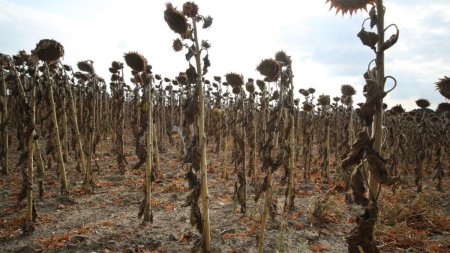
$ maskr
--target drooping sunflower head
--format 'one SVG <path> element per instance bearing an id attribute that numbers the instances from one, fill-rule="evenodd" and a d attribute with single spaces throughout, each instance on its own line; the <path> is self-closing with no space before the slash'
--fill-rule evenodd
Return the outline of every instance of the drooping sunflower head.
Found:
<path id="1" fill-rule="evenodd" d="M 232 89 L 233 94 L 238 95 L 240 94 L 242 89 L 241 86 L 234 86 Z"/>
<path id="2" fill-rule="evenodd" d="M 249 78 L 249 80 L 245 85 L 246 90 L 250 93 L 253 94 L 255 91 L 255 86 L 253 80 L 250 80 Z"/>
<path id="3" fill-rule="evenodd" d="M 275 55 L 275 60 L 282 63 L 283 65 L 288 66 L 286 65 L 291 65 L 292 62 L 291 57 L 287 55 L 285 51 L 281 50 L 282 51 L 278 51 Z"/>
<path id="4" fill-rule="evenodd" d="M 330 105 L 330 100 L 331 100 L 329 95 L 320 95 L 318 99 L 318 104 L 323 106 L 327 106 Z"/>
<path id="5" fill-rule="evenodd" d="M 259 78 L 256 82 L 257 85 L 260 90 L 261 91 L 265 90 L 265 86 L 266 86 L 264 81 L 263 80 L 259 80 Z"/>
<path id="6" fill-rule="evenodd" d="M 305 112 L 309 112 L 313 110 L 313 105 L 309 104 L 311 103 L 304 102 L 303 105 L 303 109 Z"/>
<path id="7" fill-rule="evenodd" d="M 242 75 L 235 73 L 229 73 L 225 75 L 227 83 L 233 87 L 243 86 L 242 85 L 244 84 L 244 80 Z"/>
<path id="8" fill-rule="evenodd" d="M 144 71 L 147 65 L 147 61 L 144 56 L 136 52 L 128 52 L 130 53 L 125 53 L 124 58 L 127 65 L 133 70 L 137 72 L 141 72 Z"/>
<path id="9" fill-rule="evenodd" d="M 93 65 L 92 66 L 93 61 L 89 60 L 85 60 L 87 61 L 81 61 L 77 63 L 77 65 L 80 71 L 83 71 L 88 73 L 92 75 L 93 74 L 95 73 Z"/>
<path id="10" fill-rule="evenodd" d="M 330 2 L 330 11 L 333 7 L 334 8 L 336 9 L 336 13 L 342 12 L 343 15 L 349 13 L 351 15 L 356 12 L 360 10 L 366 10 L 367 5 L 371 4 L 375 4 L 376 0 L 326 0 L 326 3 Z"/>
<path id="11" fill-rule="evenodd" d="M 199 7 L 193 2 L 187 2 L 183 4 L 183 9 L 182 13 L 187 16 L 192 18 L 196 16 L 197 16 Z"/>
<path id="12" fill-rule="evenodd" d="M 186 16 L 181 12 L 177 10 L 173 6 L 170 2 L 166 4 L 166 9 L 164 12 L 164 18 L 166 22 L 173 31 L 181 35 L 185 35 L 188 31 L 189 25 Z"/>
<path id="13" fill-rule="evenodd" d="M 271 81 L 276 81 L 279 77 L 281 73 L 281 68 L 280 64 L 276 61 L 272 59 L 265 59 L 261 61 L 261 63 L 256 67 L 257 71 L 259 71 L 261 75 L 263 75 L 269 79 Z"/>
<path id="14" fill-rule="evenodd" d="M 345 84 L 341 86 L 341 91 L 342 95 L 348 96 L 352 96 L 356 94 L 356 92 L 354 88 L 351 85 Z"/>
<path id="15" fill-rule="evenodd" d="M 123 63 L 117 61 L 113 61 L 111 67 L 117 70 L 124 68 L 123 67 Z"/>
<path id="16" fill-rule="evenodd" d="M 55 61 L 64 56 L 64 47 L 58 42 L 54 40 L 47 39 L 43 39 L 38 42 L 34 51 L 39 60 L 45 61 L 46 62 L 50 62 Z"/>
<path id="17" fill-rule="evenodd" d="M 436 88 L 440 93 L 443 96 L 448 99 L 450 99 L 450 77 L 444 76 L 444 78 L 440 79 L 436 84 Z"/>
<path id="18" fill-rule="evenodd" d="M 4 66 L 5 67 L 9 65 L 11 60 L 10 56 L 6 55 L 7 54 L 0 53 L 0 66 Z"/>
<path id="19" fill-rule="evenodd" d="M 405 111 L 400 103 L 399 105 L 397 105 L 391 108 L 391 111 L 395 114 L 401 114 L 405 112 Z"/>
<path id="20" fill-rule="evenodd" d="M 183 49 L 183 45 L 182 41 L 178 38 L 173 41 L 173 45 L 172 46 L 175 52 L 178 52 L 182 50 Z"/>
<path id="21" fill-rule="evenodd" d="M 423 109 L 424 109 L 430 106 L 430 102 L 426 99 L 419 99 L 415 101 L 417 106 Z"/>
<path id="22" fill-rule="evenodd" d="M 450 103 L 440 103 L 438 106 L 436 111 L 439 112 L 450 112 Z"/>

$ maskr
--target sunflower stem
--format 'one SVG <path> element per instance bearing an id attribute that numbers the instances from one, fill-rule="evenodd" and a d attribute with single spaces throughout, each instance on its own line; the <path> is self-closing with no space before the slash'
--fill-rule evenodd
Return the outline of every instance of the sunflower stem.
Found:
<path id="1" fill-rule="evenodd" d="M 211 237 L 210 230 L 209 207 L 209 198 L 207 182 L 207 175 L 206 152 L 205 118 L 204 98 L 202 76 L 202 70 L 201 63 L 200 59 L 201 55 L 199 44 L 197 28 L 197 22 L 196 18 L 192 18 L 194 38 L 195 48 L 195 54 L 194 54 L 196 62 L 197 80 L 198 101 L 199 113 L 198 123 L 199 127 L 199 138 L 201 157 L 200 161 L 201 181 L 202 216 L 203 220 L 203 229 L 202 233 L 203 239 L 203 252 L 211 252 Z"/>

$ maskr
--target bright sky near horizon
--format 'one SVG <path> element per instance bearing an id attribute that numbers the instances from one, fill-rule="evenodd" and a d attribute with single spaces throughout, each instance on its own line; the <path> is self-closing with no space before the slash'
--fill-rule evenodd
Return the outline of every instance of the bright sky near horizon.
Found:
<path id="1" fill-rule="evenodd" d="M 277 51 L 284 50 L 292 57 L 295 77 L 294 81 L 296 89 L 314 87 L 317 94 L 340 95 L 341 84 L 352 84 L 357 91 L 355 102 L 363 102 L 362 90 L 364 83 L 362 75 L 367 70 L 367 65 L 374 57 L 373 51 L 362 44 L 356 34 L 360 31 L 362 22 L 368 15 L 365 11 L 356 13 L 351 17 L 335 13 L 324 0 L 307 1 L 283 0 L 229 0 L 225 1 L 197 0 L 200 15 L 210 15 L 215 19 L 210 29 L 200 31 L 200 39 L 208 40 L 212 46 L 209 51 L 211 64 L 207 78 L 232 72 L 242 73 L 245 78 L 262 78 L 254 69 L 263 58 L 272 58 Z M 177 53 L 172 50 L 172 42 L 177 36 L 165 22 L 163 16 L 166 0 L 130 0 L 126 1 L 112 0 L 14 0 L 0 0 L 0 52 L 12 55 L 23 49 L 30 52 L 39 40 L 46 38 L 55 39 L 65 46 L 64 63 L 74 66 L 81 60 L 93 60 L 97 73 L 108 81 L 110 76 L 108 69 L 113 60 L 123 61 L 123 53 L 136 50 L 147 58 L 155 73 L 172 78 L 189 66 L 182 52 Z M 398 43 L 386 52 L 386 75 L 394 76 L 398 81 L 398 87 L 384 99 L 389 106 L 400 104 L 408 110 L 416 108 L 415 99 L 424 98 L 430 100 L 432 109 L 445 100 L 435 89 L 435 82 L 446 75 L 450 76 L 450 0 L 386 0 L 386 25 L 396 23 L 401 31 Z M 180 9 L 185 1 L 173 0 L 172 4 Z M 388 31 L 387 39 L 394 30 Z"/>

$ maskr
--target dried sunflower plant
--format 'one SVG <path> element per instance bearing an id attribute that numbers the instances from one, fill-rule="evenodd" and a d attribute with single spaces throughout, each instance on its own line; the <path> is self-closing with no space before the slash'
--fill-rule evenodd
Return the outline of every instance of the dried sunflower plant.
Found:
<path id="1" fill-rule="evenodd" d="M 287 191 L 287 206 L 290 210 L 293 197 L 288 194 L 294 195 L 293 188 L 293 167 L 291 171 L 290 165 L 293 160 L 293 152 L 289 151 L 293 136 L 289 137 L 293 133 L 292 128 L 284 127 L 284 124 L 288 125 L 294 122 L 288 123 L 289 118 L 286 117 L 286 109 L 293 109 L 293 104 L 292 77 L 290 57 L 283 52 L 276 53 L 275 59 L 270 58 L 262 60 L 257 67 L 257 71 L 264 76 L 266 81 L 276 83 L 279 88 L 272 95 L 272 99 L 276 101 L 276 105 L 270 112 L 267 123 L 267 135 L 261 147 L 261 162 L 262 164 L 261 171 L 266 174 L 261 183 L 256 188 L 255 199 L 256 203 L 264 192 L 264 202 L 257 241 L 258 252 L 263 252 L 264 244 L 265 232 L 268 215 L 274 218 L 276 214 L 276 204 L 272 198 L 273 191 L 273 174 L 280 166 L 284 165 L 287 177 L 291 176 L 290 182 Z M 259 82 L 260 89 L 264 91 L 263 83 Z M 267 105 L 267 97 L 263 103 Z M 288 143 L 282 142 L 289 139 Z M 283 161 L 289 161 L 288 165 Z M 290 159 L 289 155 L 292 155 L 292 159 Z"/>
<path id="2" fill-rule="evenodd" d="M 205 118 L 205 99 L 202 76 L 206 74 L 210 65 L 208 50 L 210 46 L 209 42 L 205 40 L 200 41 L 198 36 L 199 32 L 197 23 L 203 22 L 202 28 L 206 29 L 211 26 L 213 19 L 209 16 L 203 16 L 198 13 L 198 6 L 193 2 L 187 2 L 183 4 L 182 11 L 177 10 L 171 3 L 167 3 L 164 13 L 164 18 L 170 29 L 181 36 L 173 41 L 173 49 L 178 52 L 186 48 L 187 50 L 186 59 L 189 63 L 189 67 L 184 74 L 189 84 L 195 84 L 195 91 L 186 101 L 184 105 L 185 117 L 184 124 L 190 123 L 194 125 L 194 137 L 189 145 L 189 149 L 184 160 L 192 165 L 188 170 L 187 175 L 191 192 L 186 201 L 186 206 L 191 206 L 191 224 L 195 226 L 202 234 L 202 238 L 198 245 L 202 247 L 203 252 L 211 252 L 211 236 L 209 214 L 209 198 L 207 180 L 206 147 Z M 201 196 L 201 212 L 198 205 L 198 201 Z M 195 63 L 195 68 L 190 62 L 193 56 Z M 200 181 L 195 173 L 200 171 Z M 202 51 L 205 55 L 202 59 Z"/>
<path id="3" fill-rule="evenodd" d="M 9 68 L 10 57 L 4 54 L 0 54 L 0 76 L 1 80 L 0 93 L 0 150 L 0 158 L 1 174 L 7 175 L 9 171 L 8 163 L 9 157 L 9 138 L 8 127 L 10 120 L 10 114 L 8 110 L 8 86 L 6 81 L 6 77 L 8 73 L 7 69 Z"/>
<path id="4" fill-rule="evenodd" d="M 436 88 L 443 97 L 445 98 L 447 102 L 440 103 L 438 106 L 437 111 L 440 115 L 441 127 L 437 129 L 440 137 L 442 137 L 437 139 L 438 145 L 437 153 L 438 159 L 437 163 L 435 167 L 436 173 L 434 179 L 438 180 L 436 187 L 438 191 L 443 191 L 442 180 L 444 176 L 444 169 L 446 161 L 448 167 L 448 159 L 447 157 L 449 153 L 448 145 L 450 138 L 450 103 L 448 102 L 450 99 L 450 77 L 445 76 L 436 83 Z"/>
<path id="5" fill-rule="evenodd" d="M 25 218 L 22 224 L 22 231 L 23 235 L 29 235 L 35 230 L 34 223 L 37 217 L 37 211 L 34 202 L 33 192 L 34 176 L 34 160 L 35 142 L 39 136 L 36 129 L 36 103 L 37 69 L 37 58 L 28 56 L 20 61 L 15 56 L 11 57 L 2 54 L 1 59 L 2 63 L 2 76 L 6 74 L 3 70 L 5 66 L 9 71 L 9 75 L 11 81 L 15 83 L 14 87 L 10 87 L 16 90 L 17 94 L 12 94 L 20 97 L 17 103 L 22 113 L 18 116 L 23 122 L 21 129 L 17 129 L 18 138 L 27 143 L 26 151 L 23 144 L 23 153 L 19 161 L 18 166 L 23 166 L 22 176 L 23 175 L 22 189 L 18 197 L 18 202 L 26 198 L 26 207 Z M 5 125 L 8 123 L 8 115 L 4 114 Z M 25 61 L 28 66 L 27 70 L 25 66 Z M 8 152 L 5 148 L 4 152 Z"/>
<path id="6" fill-rule="evenodd" d="M 130 52 L 123 55 L 126 63 L 132 70 L 133 77 L 135 81 L 136 85 L 138 85 L 138 83 L 143 86 L 145 96 L 143 100 L 145 101 L 146 115 L 142 117 L 148 120 L 141 125 L 142 133 L 146 127 L 146 147 L 139 146 L 138 152 L 140 151 L 141 155 L 137 154 L 140 160 L 139 165 L 145 160 L 145 177 L 144 198 L 139 209 L 138 218 L 143 217 L 144 222 L 152 222 L 153 218 L 152 205 L 151 206 L 152 193 L 153 165 L 154 140 L 153 107 L 153 86 L 152 88 L 153 78 L 150 65 L 148 65 L 146 58 L 137 52 Z M 139 138 L 135 141 L 139 142 Z"/>
<path id="7" fill-rule="evenodd" d="M 381 156 L 383 109 L 383 98 L 397 86 L 394 77 L 385 77 L 385 51 L 394 45 L 399 37 L 399 30 L 395 24 L 385 27 L 384 20 L 386 9 L 382 0 L 327 0 L 336 11 L 351 15 L 360 10 L 366 9 L 367 5 L 372 5 L 368 18 L 364 20 L 361 30 L 357 35 L 363 44 L 371 48 L 376 53 L 376 59 L 372 60 L 364 77 L 366 82 L 365 93 L 366 100 L 358 111 L 358 115 L 364 123 L 364 129 L 360 131 L 356 140 L 342 165 L 344 170 L 349 170 L 351 166 L 357 165 L 353 171 L 350 180 L 356 203 L 363 205 L 365 209 L 364 214 L 357 216 L 357 225 L 347 238 L 348 252 L 379 252 L 373 232 L 378 216 L 378 206 L 377 202 L 380 195 L 380 184 L 392 184 L 396 179 L 389 176 L 386 169 L 386 160 Z M 385 82 L 390 79 L 394 81 L 394 87 L 390 91 L 385 91 Z M 385 40 L 385 34 L 390 27 L 394 27 L 395 31 L 389 39 Z M 364 26 L 366 21 L 370 22 L 370 28 L 376 28 L 376 32 L 368 32 Z M 369 192 L 369 198 L 365 198 L 365 183 L 367 183 Z M 372 61 L 376 66 L 371 69 Z M 368 167 L 368 172 L 363 168 Z"/>

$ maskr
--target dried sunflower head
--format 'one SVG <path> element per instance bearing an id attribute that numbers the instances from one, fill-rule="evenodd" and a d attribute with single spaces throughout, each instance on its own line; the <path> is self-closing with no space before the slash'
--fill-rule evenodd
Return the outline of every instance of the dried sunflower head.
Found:
<path id="1" fill-rule="evenodd" d="M 233 94 L 237 94 L 236 95 L 240 94 L 241 90 L 241 86 L 234 86 L 232 89 Z"/>
<path id="2" fill-rule="evenodd" d="M 180 72 L 178 76 L 177 75 L 177 80 L 179 84 L 184 85 L 188 84 L 188 78 L 185 72 Z"/>
<path id="3" fill-rule="evenodd" d="M 445 77 L 441 79 L 437 82 L 436 83 L 436 88 L 440 93 L 443 96 L 448 99 L 450 99 L 450 78 L 446 76 L 443 76 Z"/>
<path id="4" fill-rule="evenodd" d="M 315 88 L 308 88 L 308 90 L 307 90 L 309 94 L 314 94 L 316 90 Z"/>
<path id="5" fill-rule="evenodd" d="M 340 97 L 334 97 L 333 100 L 335 102 L 339 102 L 340 101 Z"/>
<path id="6" fill-rule="evenodd" d="M 397 105 L 391 108 L 391 111 L 395 114 L 401 114 L 405 112 L 405 111 L 402 106 L 403 105 L 398 104 L 400 105 Z"/>
<path id="7" fill-rule="evenodd" d="M 376 0 L 326 0 L 326 3 L 330 2 L 330 11 L 333 7 L 334 8 L 336 9 L 336 13 L 338 13 L 341 11 L 344 16 L 348 11 L 351 15 L 359 10 L 366 10 L 367 5 L 376 3 Z"/>
<path id="8" fill-rule="evenodd" d="M 221 81 L 221 77 L 219 76 L 214 76 L 213 78 L 216 82 L 220 82 Z"/>
<path id="9" fill-rule="evenodd" d="M 183 4 L 183 9 L 182 13 L 188 17 L 190 17 L 192 18 L 197 16 L 198 12 L 198 6 L 193 2 L 187 2 Z"/>
<path id="10" fill-rule="evenodd" d="M 437 111 L 440 112 L 450 112 L 450 103 L 440 103 L 437 108 Z"/>
<path id="11" fill-rule="evenodd" d="M 89 80 L 89 77 L 83 73 L 78 71 L 74 73 L 74 77 L 82 81 L 86 81 Z"/>
<path id="12" fill-rule="evenodd" d="M 255 92 L 255 86 L 253 82 L 254 81 L 250 81 L 250 79 L 245 85 L 246 90 L 250 93 L 251 93 L 251 94 Z"/>
<path id="13" fill-rule="evenodd" d="M 272 59 L 265 59 L 261 61 L 261 63 L 257 66 L 256 70 L 260 72 L 262 76 L 263 75 L 266 76 L 269 80 L 273 81 L 277 80 L 280 75 L 281 71 L 281 67 L 279 63 L 276 61 Z"/>
<path id="14" fill-rule="evenodd" d="M 130 52 L 124 54 L 124 58 L 127 65 L 133 70 L 137 72 L 141 72 L 144 71 L 147 65 L 147 61 L 144 56 L 143 56 L 136 52 Z"/>
<path id="15" fill-rule="evenodd" d="M 261 92 L 262 91 L 265 89 L 265 82 L 263 80 L 259 80 L 259 78 L 256 82 L 257 85 Z"/>
<path id="16" fill-rule="evenodd" d="M 167 24 L 169 25 L 170 29 L 179 34 L 183 36 L 184 35 L 188 32 L 189 25 L 187 21 L 187 19 L 183 14 L 183 13 L 177 10 L 173 6 L 170 2 L 166 4 L 166 9 L 164 12 L 164 18 Z"/>
<path id="17" fill-rule="evenodd" d="M 19 54 L 13 55 L 13 59 L 14 63 L 16 66 L 20 66 L 27 62 L 28 61 L 30 57 L 26 52 L 25 50 L 22 50 L 17 53 Z"/>
<path id="18" fill-rule="evenodd" d="M 111 81 L 113 81 L 114 82 L 119 80 L 119 75 L 115 73 L 111 75 Z"/>
<path id="19" fill-rule="evenodd" d="M 112 64 L 112 68 L 114 68 L 118 70 L 123 68 L 123 63 L 117 61 L 113 61 Z"/>
<path id="20" fill-rule="evenodd" d="M 303 103 L 303 110 L 307 112 L 309 112 L 313 110 L 313 105 L 312 105 L 309 103 L 305 103 L 307 102 Z"/>
<path id="21" fill-rule="evenodd" d="M 328 95 L 320 95 L 318 99 L 319 106 L 320 105 L 325 106 L 330 105 L 330 96 Z"/>
<path id="22" fill-rule="evenodd" d="M 182 41 L 178 38 L 173 41 L 173 45 L 172 46 L 175 52 L 178 52 L 182 50 L 183 49 L 183 45 Z"/>
<path id="23" fill-rule="evenodd" d="M 286 66 L 291 65 L 292 61 L 291 62 L 291 57 L 286 54 L 284 50 L 283 52 L 282 50 L 275 54 L 275 60 L 282 63 L 282 65 Z"/>
<path id="24" fill-rule="evenodd" d="M 433 122 L 439 122 L 440 121 L 439 117 L 436 116 L 432 116 L 434 117 L 431 117 L 430 121 Z"/>
<path id="25" fill-rule="evenodd" d="M 6 55 L 7 54 L 0 53 L 0 66 L 9 66 L 11 60 L 10 56 Z"/>
<path id="26" fill-rule="evenodd" d="M 112 67 L 109 68 L 110 73 L 114 73 L 112 74 L 117 73 L 118 73 L 118 70 Z"/>
<path id="27" fill-rule="evenodd" d="M 356 94 L 356 92 L 354 88 L 351 85 L 345 84 L 341 86 L 341 91 L 342 95 L 348 96 L 352 96 Z"/>
<path id="28" fill-rule="evenodd" d="M 424 99 L 419 99 L 415 101 L 417 106 L 423 109 L 424 109 L 430 106 L 430 102 L 428 100 Z"/>
<path id="29" fill-rule="evenodd" d="M 212 25 L 213 19 L 211 16 L 208 16 L 203 19 L 203 24 L 202 28 L 205 29 L 209 28 Z"/>
<path id="30" fill-rule="evenodd" d="M 71 72 L 72 71 L 72 67 L 68 65 L 64 64 L 63 67 L 65 71 L 70 71 Z"/>
<path id="31" fill-rule="evenodd" d="M 34 51 L 34 52 L 40 61 L 41 60 L 45 62 L 50 62 L 55 61 L 64 56 L 64 47 L 58 42 L 54 40 L 47 39 L 43 39 L 38 42 Z"/>
<path id="32" fill-rule="evenodd" d="M 243 86 L 244 82 L 242 75 L 235 73 L 229 73 L 225 75 L 227 83 L 233 87 Z"/>
<path id="33" fill-rule="evenodd" d="M 93 61 L 89 60 L 85 60 L 87 61 L 81 61 L 77 63 L 77 67 L 78 67 L 80 71 L 86 72 L 92 75 L 95 73 L 93 65 L 92 66 Z"/>

